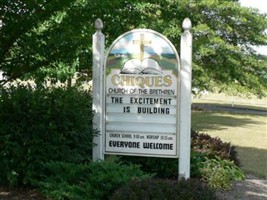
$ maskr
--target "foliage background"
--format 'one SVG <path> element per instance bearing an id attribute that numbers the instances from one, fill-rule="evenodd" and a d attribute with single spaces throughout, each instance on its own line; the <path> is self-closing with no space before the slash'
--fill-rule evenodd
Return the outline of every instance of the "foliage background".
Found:
<path id="1" fill-rule="evenodd" d="M 220 91 L 225 91 L 233 93 L 246 94 L 252 93 L 261 96 L 266 95 L 267 82 L 266 57 L 259 55 L 253 50 L 252 45 L 267 45 L 267 39 L 266 31 L 267 27 L 267 17 L 254 9 L 241 7 L 237 0 L 148 0 L 119 0 L 115 1 L 103 0 L 99 1 L 85 0 L 37 0 L 33 1 L 11 0 L 0 0 L 1 31 L 0 38 L 0 68 L 8 80 L 13 80 L 17 78 L 34 78 L 37 82 L 42 83 L 48 77 L 55 81 L 64 81 L 72 76 L 76 71 L 91 80 L 92 35 L 95 31 L 93 25 L 96 18 L 101 18 L 105 26 L 103 31 L 106 36 L 106 48 L 110 45 L 114 39 L 126 31 L 136 28 L 146 28 L 153 29 L 167 36 L 179 51 L 180 37 L 182 30 L 181 26 L 184 18 L 188 17 L 192 20 L 194 41 L 193 46 L 193 87 L 201 90 Z"/>

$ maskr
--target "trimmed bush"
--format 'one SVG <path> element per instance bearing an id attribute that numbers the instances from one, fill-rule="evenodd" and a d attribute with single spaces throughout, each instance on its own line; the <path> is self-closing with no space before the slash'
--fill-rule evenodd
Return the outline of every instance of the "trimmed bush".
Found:
<path id="1" fill-rule="evenodd" d="M 239 161 L 237 157 L 237 153 L 234 146 L 231 146 L 231 144 L 226 142 L 224 142 L 219 138 L 218 137 L 214 138 L 209 135 L 197 132 L 193 130 L 191 132 L 191 147 L 193 152 L 196 152 L 203 153 L 210 158 L 215 158 L 215 156 L 217 156 L 223 159 L 227 159 L 233 161 L 234 161 L 235 165 L 239 166 Z"/>
<path id="2" fill-rule="evenodd" d="M 97 132 L 93 131 L 92 124 L 93 113 L 91 107 L 91 96 L 90 92 L 81 90 L 75 87 L 61 88 L 33 88 L 30 86 L 19 85 L 8 88 L 1 88 L 0 99 L 0 167 L 1 171 L 0 176 L 0 183 L 3 184 L 15 185 L 19 183 L 28 184 L 34 184 L 39 178 L 43 171 L 41 163 L 52 161 L 63 161 L 77 163 L 86 162 L 91 159 L 92 139 Z"/>
<path id="3" fill-rule="evenodd" d="M 121 165 L 123 164 L 107 161 L 102 161 L 100 162 L 92 162 L 88 164 L 78 164 L 59 162 L 54 162 L 45 164 L 47 171 L 47 173 L 43 180 L 39 185 L 42 192 L 55 200 L 68 200 L 66 199 L 73 200 L 101 200 L 101 199 L 105 200 L 117 189 L 122 186 L 126 184 L 135 177 L 142 179 L 149 178 L 152 176 L 146 174 L 140 170 L 138 166 L 132 165 Z"/>
<path id="4" fill-rule="evenodd" d="M 168 158 L 162 158 L 148 157 L 128 156 L 120 156 L 120 160 L 126 163 L 137 164 L 135 165 L 140 165 L 141 169 L 146 172 L 150 173 L 154 173 L 159 178 L 177 178 L 178 176 L 178 159 Z"/>
<path id="5" fill-rule="evenodd" d="M 174 180 L 152 179 L 138 180 L 140 179 L 132 179 L 129 183 L 115 191 L 113 195 L 111 196 L 110 200 L 158 200 L 166 199 L 167 200 L 215 200 L 216 196 L 214 191 L 206 185 L 196 179 L 182 180 L 178 182 Z"/>

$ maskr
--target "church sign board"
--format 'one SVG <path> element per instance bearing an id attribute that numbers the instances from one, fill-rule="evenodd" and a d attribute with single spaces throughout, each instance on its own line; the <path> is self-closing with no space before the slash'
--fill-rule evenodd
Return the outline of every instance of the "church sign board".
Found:
<path id="1" fill-rule="evenodd" d="M 179 143 L 179 113 L 179 104 L 178 99 L 180 93 L 179 88 L 179 73 L 180 69 L 179 58 L 175 48 L 167 38 L 159 33 L 148 29 L 136 29 L 123 34 L 114 41 L 106 55 L 105 64 L 105 74 L 104 78 L 105 82 L 105 142 L 105 154 L 114 154 L 142 156 L 165 157 L 178 157 Z"/>

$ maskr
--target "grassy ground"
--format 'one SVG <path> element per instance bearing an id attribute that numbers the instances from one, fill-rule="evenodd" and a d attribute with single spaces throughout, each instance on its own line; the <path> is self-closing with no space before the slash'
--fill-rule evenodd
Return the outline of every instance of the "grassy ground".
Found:
<path id="1" fill-rule="evenodd" d="M 202 95 L 199 97 L 194 97 L 193 100 L 194 103 L 209 103 L 222 105 L 226 105 L 236 107 L 241 107 L 248 108 L 259 109 L 267 111 L 267 99 L 265 98 L 259 99 L 253 96 L 249 98 L 249 97 L 232 96 L 221 93 L 219 94 L 210 94 Z"/>
<path id="2" fill-rule="evenodd" d="M 222 112 L 208 111 L 194 111 L 192 114 L 192 127 L 193 129 L 201 132 L 206 133 L 214 137 L 218 137 L 227 142 L 231 142 L 236 148 L 243 170 L 248 173 L 251 173 L 257 176 L 267 178 L 267 116 L 262 115 L 244 114 L 238 114 Z M 263 99 L 262 104 L 256 103 L 247 103 L 239 104 L 235 101 L 235 105 L 240 107 L 245 106 L 265 109 L 266 105 Z M 223 103 L 220 100 L 219 104 L 228 104 L 231 103 L 231 99 L 225 98 Z M 198 101 L 194 100 L 192 102 L 206 102 L 210 103 L 211 102 L 203 99 Z M 217 104 L 216 99 L 212 103 Z"/>

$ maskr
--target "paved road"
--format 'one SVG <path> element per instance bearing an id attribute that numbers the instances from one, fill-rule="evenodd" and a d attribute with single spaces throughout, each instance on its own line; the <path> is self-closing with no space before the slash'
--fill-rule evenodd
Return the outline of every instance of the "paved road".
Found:
<path id="1" fill-rule="evenodd" d="M 255 109 L 250 108 L 234 107 L 222 105 L 211 104 L 199 103 L 193 103 L 192 108 L 194 108 L 206 110 L 222 111 L 224 112 L 241 113 L 248 114 L 265 115 L 267 116 L 267 110 Z"/>

